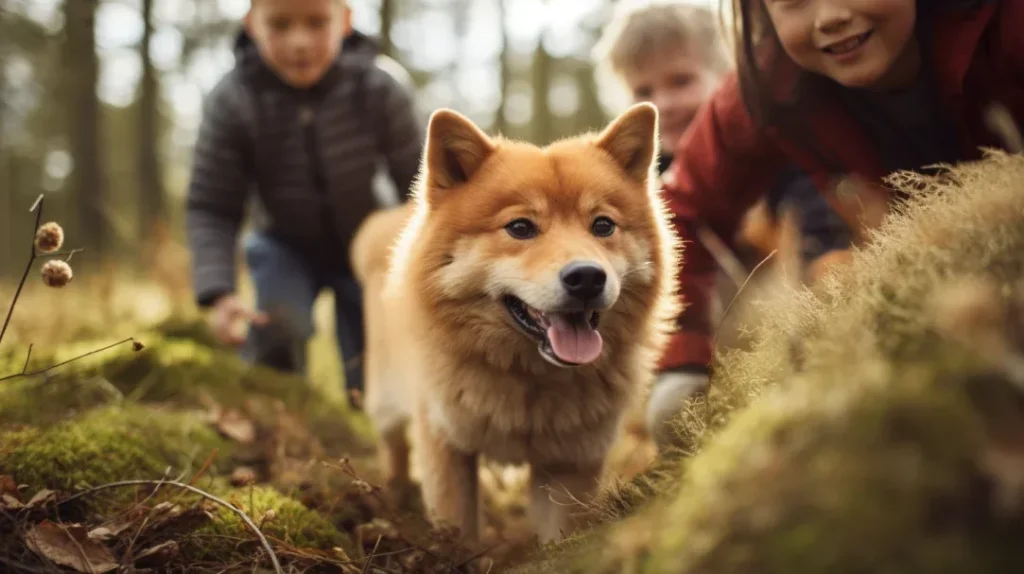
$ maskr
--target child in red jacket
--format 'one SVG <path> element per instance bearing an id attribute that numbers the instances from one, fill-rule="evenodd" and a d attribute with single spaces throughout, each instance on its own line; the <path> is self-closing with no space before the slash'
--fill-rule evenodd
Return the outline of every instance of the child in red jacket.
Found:
<path id="1" fill-rule="evenodd" d="M 896 170 L 923 171 L 932 164 L 978 159 L 981 147 L 1004 147 L 1000 138 L 985 121 L 991 106 L 1002 106 L 1020 125 L 1024 118 L 1024 2 L 1016 0 L 736 0 L 734 8 L 738 72 L 729 75 L 680 140 L 672 168 L 673 186 L 665 191 L 679 232 L 686 244 L 679 284 L 687 307 L 679 318 L 679 329 L 662 360 L 662 384 L 673 380 L 663 374 L 679 373 L 680 377 L 707 376 L 712 354 L 711 341 L 713 330 L 708 311 L 715 262 L 696 238 L 694 221 L 710 226 L 721 238 L 732 238 L 743 214 L 757 201 L 780 167 L 796 163 L 813 178 L 832 206 L 851 224 L 866 216 L 853 206 L 885 205 L 894 198 L 881 184 L 884 176 Z M 854 179 L 863 185 L 836 187 L 841 178 Z M 856 189 L 862 196 L 850 202 L 848 189 Z"/>

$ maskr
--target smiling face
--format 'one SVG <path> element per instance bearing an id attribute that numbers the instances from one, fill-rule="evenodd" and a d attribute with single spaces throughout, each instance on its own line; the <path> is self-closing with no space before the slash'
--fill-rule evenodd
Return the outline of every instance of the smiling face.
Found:
<path id="1" fill-rule="evenodd" d="M 916 16 L 916 0 L 764 0 L 764 4 L 784 50 L 795 63 L 808 71 L 824 75 L 847 87 L 874 89 L 897 88 L 911 83 L 919 71 L 920 63 L 918 48 L 914 35 Z"/>
<path id="2" fill-rule="evenodd" d="M 688 46 L 677 46 L 650 57 L 633 68 L 622 70 L 623 79 L 631 92 L 634 102 L 650 101 L 659 111 L 659 130 L 662 150 L 673 151 L 702 104 L 707 100 L 720 79 L 720 73 L 709 66 L 703 53 Z"/>
<path id="3" fill-rule="evenodd" d="M 648 179 L 654 155 L 657 114 L 650 104 L 634 107 L 598 137 L 567 140 L 543 149 L 523 143 L 491 140 L 463 117 L 448 111 L 435 113 L 429 127 L 424 195 L 428 208 L 421 238 L 424 281 L 434 311 L 456 318 L 459 332 L 471 334 L 481 349 L 535 348 L 546 361 L 565 368 L 599 361 L 608 339 L 625 340 L 624 325 L 631 320 L 642 322 L 657 298 L 661 236 Z"/>
<path id="4" fill-rule="evenodd" d="M 261 56 L 271 70 L 286 83 L 297 88 L 307 88 L 317 83 L 324 75 L 340 51 L 343 38 L 351 29 L 351 15 L 346 3 L 340 0 L 255 0 L 245 20 L 245 28 L 258 47 Z"/>

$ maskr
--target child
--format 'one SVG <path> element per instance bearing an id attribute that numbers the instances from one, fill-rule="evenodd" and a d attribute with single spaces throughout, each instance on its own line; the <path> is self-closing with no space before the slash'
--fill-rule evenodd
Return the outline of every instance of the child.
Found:
<path id="1" fill-rule="evenodd" d="M 620 2 L 594 49 L 594 56 L 600 71 L 610 74 L 627 88 L 634 102 L 651 101 L 659 110 L 661 149 L 659 173 L 671 177 L 672 152 L 700 109 L 733 66 L 711 9 L 680 1 L 663 1 L 657 2 Z M 774 217 L 780 207 L 789 204 L 799 209 L 806 254 L 809 259 L 827 247 L 821 231 L 835 225 L 835 215 L 804 174 L 791 169 L 780 175 L 772 185 L 765 186 L 767 192 L 766 213 L 774 220 L 767 223 L 769 227 L 775 227 Z M 680 401 L 706 388 L 707 379 L 703 372 L 692 373 L 675 370 L 661 374 L 648 402 L 647 424 L 660 444 L 668 440 L 662 420 L 677 412 Z"/>
<path id="2" fill-rule="evenodd" d="M 756 202 L 781 165 L 794 161 L 807 172 L 844 220 L 855 223 L 863 215 L 854 206 L 886 205 L 889 198 L 879 179 L 896 170 L 920 170 L 932 164 L 979 158 L 979 146 L 1001 147 L 999 139 L 984 124 L 985 109 L 999 101 L 1020 124 L 1024 111 L 1024 2 L 1005 0 L 739 0 L 735 5 L 738 70 L 724 81 L 678 145 L 673 171 L 674 181 L 667 193 L 680 235 L 689 242 L 680 279 L 683 296 L 689 306 L 680 317 L 680 327 L 662 362 L 666 369 L 708 374 L 713 328 L 707 310 L 715 265 L 706 249 L 694 241 L 696 221 L 710 225 L 722 238 L 730 238 L 744 211 Z M 860 184 L 835 190 L 834 177 L 849 177 Z M 860 190 L 851 202 L 849 189 Z"/>
<path id="3" fill-rule="evenodd" d="M 385 163 L 403 201 L 419 167 L 423 136 L 410 92 L 377 63 L 377 49 L 367 37 L 351 30 L 351 11 L 344 0 L 253 0 L 235 47 L 236 65 L 213 90 L 206 104 L 197 142 L 187 203 L 187 230 L 193 258 L 194 286 L 199 306 L 212 309 L 212 330 L 224 344 L 241 345 L 244 359 L 292 372 L 305 373 L 305 345 L 313 330 L 311 307 L 321 289 L 331 289 L 335 296 L 337 331 L 350 398 L 363 385 L 360 358 L 363 346 L 361 294 L 348 264 L 348 245 L 357 226 L 376 206 L 372 186 L 379 162 Z M 256 197 L 254 229 L 245 238 L 245 259 L 255 287 L 257 312 L 246 307 L 235 292 L 235 245 L 251 188 Z M 249 338 L 235 335 L 236 323 L 242 319 L 253 323 Z"/>

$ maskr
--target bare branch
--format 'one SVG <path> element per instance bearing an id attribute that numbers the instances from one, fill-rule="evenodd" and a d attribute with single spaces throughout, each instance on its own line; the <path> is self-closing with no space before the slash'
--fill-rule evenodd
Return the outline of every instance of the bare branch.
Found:
<path id="1" fill-rule="evenodd" d="M 43 201 L 44 197 L 41 193 L 31 207 L 30 212 L 36 212 L 36 220 L 33 229 L 33 235 L 30 241 L 30 256 L 10 306 L 2 328 L 0 328 L 0 341 L 1 343 L 6 332 L 15 307 L 33 264 L 37 256 L 35 245 L 35 235 L 39 228 L 43 210 Z"/>
<path id="2" fill-rule="evenodd" d="M 24 372 L 28 365 L 28 358 L 26 358 L 25 366 L 22 372 L 10 375 L 4 377 L 0 377 L 0 382 L 21 377 L 29 377 L 42 374 L 59 367 L 81 359 L 110 349 L 124 344 L 130 342 L 134 343 L 133 347 L 140 345 L 132 336 L 121 341 L 109 345 L 83 354 L 39 370 L 31 372 Z M 29 352 L 31 354 L 31 345 Z"/>

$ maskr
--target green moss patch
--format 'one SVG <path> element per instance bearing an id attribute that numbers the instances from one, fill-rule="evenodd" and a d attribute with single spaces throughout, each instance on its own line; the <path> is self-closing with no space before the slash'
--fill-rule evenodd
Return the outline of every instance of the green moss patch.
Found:
<path id="1" fill-rule="evenodd" d="M 60 490 L 74 490 L 122 480 L 143 479 L 160 479 L 169 469 L 172 476 L 190 468 L 197 470 L 214 449 L 219 449 L 225 460 L 230 458 L 231 444 L 220 438 L 208 424 L 187 413 L 167 412 L 134 406 L 96 408 L 77 418 L 43 429 L 26 428 L 16 432 L 0 432 L 0 474 L 12 475 L 19 482 L 33 487 Z"/>

